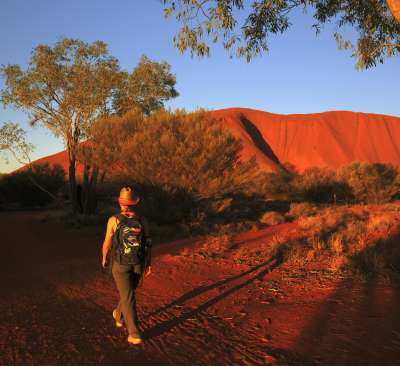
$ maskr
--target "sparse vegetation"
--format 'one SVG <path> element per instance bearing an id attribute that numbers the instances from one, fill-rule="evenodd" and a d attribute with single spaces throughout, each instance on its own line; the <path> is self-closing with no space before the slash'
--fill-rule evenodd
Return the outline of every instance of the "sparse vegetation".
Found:
<path id="1" fill-rule="evenodd" d="M 277 212 L 271 211 L 272 212 L 267 212 L 263 214 L 259 221 L 263 224 L 268 226 L 273 225 L 284 223 L 286 220 L 285 221 L 285 216 Z"/>
<path id="2" fill-rule="evenodd" d="M 306 217 L 316 215 L 319 211 L 320 209 L 318 205 L 307 202 L 302 202 L 300 203 L 291 203 L 290 205 L 290 209 L 288 213 L 288 216 L 293 219 L 297 219 L 301 217 Z"/>
<path id="3" fill-rule="evenodd" d="M 301 199 L 308 202 L 323 203 L 335 203 L 347 201 L 352 195 L 350 187 L 346 183 L 338 179 L 336 173 L 331 169 L 314 167 L 306 169 L 301 175 L 296 176 L 293 182 L 293 189 Z"/>
<path id="4" fill-rule="evenodd" d="M 303 237 L 297 240 L 284 243 L 286 261 L 295 266 L 302 266 L 317 259 L 320 266 L 323 262 L 331 271 L 350 271 L 362 276 L 379 275 L 385 275 L 396 272 L 400 269 L 397 264 L 400 259 L 400 251 L 394 250 L 393 241 L 400 233 L 400 218 L 394 213 L 389 214 L 386 210 L 370 212 L 366 209 L 362 210 L 351 206 L 335 208 L 329 207 L 312 216 L 299 218 L 298 223 L 304 231 Z"/>
<path id="5" fill-rule="evenodd" d="M 277 0 L 263 1 L 223 0 L 183 0 L 179 1 L 169 0 L 162 0 L 165 16 L 174 16 L 181 26 L 174 38 L 174 44 L 182 52 L 189 50 L 197 56 L 210 55 L 210 43 L 220 43 L 226 49 L 240 57 L 245 57 L 248 62 L 254 57 L 269 50 L 269 41 L 272 35 L 284 33 L 297 18 L 291 16 L 298 11 L 312 15 L 314 20 L 312 27 L 319 33 L 325 24 L 337 21 L 336 30 L 334 34 L 339 48 L 351 49 L 357 60 L 356 66 L 361 69 L 372 67 L 379 63 L 383 63 L 386 58 L 398 55 L 400 47 L 399 42 L 400 26 L 400 12 L 395 0 L 383 1 L 345 1 L 341 0 L 331 1 L 314 0 L 310 1 L 281 1 Z M 349 27 L 354 28 L 356 40 L 354 44 L 349 40 L 343 38 L 339 31 Z"/>
<path id="6" fill-rule="evenodd" d="M 330 206 L 326 207 L 304 204 L 294 204 L 292 208 L 292 218 L 296 217 L 296 221 L 299 227 L 295 235 L 286 237 L 277 235 L 259 247 L 250 249 L 245 245 L 236 247 L 232 256 L 233 260 L 238 263 L 243 263 L 253 266 L 274 259 L 278 263 L 288 267 L 292 271 L 305 270 L 314 272 L 318 271 L 344 274 L 348 273 L 363 278 L 374 276 L 383 276 L 391 278 L 400 273 L 400 250 L 396 242 L 399 238 L 400 232 L 400 218 L 396 205 L 387 205 L 375 206 L 373 210 L 367 206 Z M 303 206 L 305 215 L 295 214 L 297 208 L 300 212 Z"/>
<path id="7" fill-rule="evenodd" d="M 337 172 L 339 176 L 351 189 L 355 201 L 365 203 L 385 203 L 391 201 L 393 197 L 399 194 L 400 190 L 400 176 L 396 168 L 388 164 L 360 162 L 354 162 L 344 167 Z"/>
<path id="8" fill-rule="evenodd" d="M 18 171 L 12 174 L 9 174 L 3 177 L 0 182 L 0 195 L 5 204 L 12 204 L 24 207 L 43 206 L 52 202 L 52 197 L 32 183 L 32 179 L 47 191 L 48 191 L 55 196 L 65 185 L 65 173 L 62 167 L 58 165 L 51 166 L 47 164 L 34 164 L 30 169 L 26 170 Z"/>
<path id="9" fill-rule="evenodd" d="M 32 125 L 40 124 L 51 131 L 57 138 L 62 138 L 67 150 L 69 163 L 68 178 L 73 213 L 79 213 L 80 207 L 78 200 L 76 176 L 76 165 L 80 144 L 90 136 L 91 127 L 99 118 L 131 109 L 140 110 L 148 114 L 162 107 L 165 101 L 178 95 L 175 89 L 175 76 L 170 73 L 170 66 L 166 63 L 155 62 L 143 56 L 138 65 L 131 74 L 120 69 L 119 61 L 108 53 L 107 46 L 104 42 L 98 41 L 90 44 L 76 39 L 62 38 L 52 46 L 40 44 L 34 48 L 27 69 L 23 70 L 19 65 L 13 64 L 0 67 L 0 74 L 5 78 L 4 87 L 0 93 L 0 100 L 4 106 L 10 105 L 27 113 Z M 93 198 L 99 173 L 97 166 L 89 166 L 84 160 L 85 166 L 82 193 L 86 204 L 82 207 L 85 214 L 93 213 L 94 209 Z"/>
<path id="10" fill-rule="evenodd" d="M 242 205 L 235 215 L 245 219 L 250 213 L 243 215 L 247 211 L 245 203 L 252 204 L 252 199 L 255 195 L 262 180 L 262 174 L 254 160 L 240 161 L 239 156 L 242 146 L 240 142 L 225 131 L 207 114 L 201 111 L 193 113 L 160 111 L 148 116 L 139 113 L 131 112 L 121 117 L 112 117 L 98 122 L 93 129 L 93 142 L 90 147 L 94 164 L 98 164 L 99 168 L 107 172 L 107 181 L 118 187 L 120 181 L 130 182 L 140 191 L 145 198 L 142 203 L 142 209 L 154 220 L 160 224 L 172 224 L 202 219 L 202 225 L 207 225 L 207 217 L 218 216 L 222 224 L 231 214 L 239 199 Z"/>

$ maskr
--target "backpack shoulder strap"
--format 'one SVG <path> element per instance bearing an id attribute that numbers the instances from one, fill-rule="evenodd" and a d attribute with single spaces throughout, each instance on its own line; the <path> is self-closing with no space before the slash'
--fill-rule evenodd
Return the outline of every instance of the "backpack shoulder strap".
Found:
<path id="1" fill-rule="evenodd" d="M 115 215 L 117 221 L 116 224 L 117 222 L 117 227 L 118 227 L 120 223 L 126 221 L 127 217 L 126 217 L 120 213 Z"/>

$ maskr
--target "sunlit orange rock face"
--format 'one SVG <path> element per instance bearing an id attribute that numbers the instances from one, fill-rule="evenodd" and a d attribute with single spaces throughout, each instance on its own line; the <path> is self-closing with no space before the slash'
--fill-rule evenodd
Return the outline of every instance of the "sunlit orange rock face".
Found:
<path id="1" fill-rule="evenodd" d="M 243 159 L 255 155 L 260 166 L 267 171 L 277 170 L 282 164 L 290 163 L 301 172 L 310 166 L 327 167 L 335 169 L 356 160 L 370 162 L 391 163 L 396 166 L 400 167 L 400 118 L 391 116 L 343 111 L 339 111 L 310 114 L 301 114 L 283 115 L 242 108 L 234 108 L 214 111 L 210 112 L 219 122 L 223 128 L 228 129 L 235 136 L 242 140 L 244 149 L 242 153 Z M 36 161 L 61 164 L 68 173 L 68 164 L 66 152 L 61 152 Z M 77 175 L 82 175 L 82 167 L 77 166 Z"/>
<path id="2" fill-rule="evenodd" d="M 39 164 L 44 163 L 48 163 L 51 165 L 57 165 L 55 164 L 61 165 L 67 174 L 68 174 L 69 166 L 68 156 L 66 151 L 61 151 L 61 152 L 50 155 L 39 159 L 33 162 Z M 76 174 L 79 176 L 83 175 L 83 165 L 78 163 L 76 167 Z"/>
<path id="3" fill-rule="evenodd" d="M 382 115 L 339 111 L 311 114 L 302 114 L 282 115 L 247 109 L 226 109 L 212 112 L 217 119 L 243 141 L 245 157 L 256 155 L 259 164 L 269 170 L 274 170 L 280 164 L 289 163 L 295 166 L 300 172 L 309 167 L 327 167 L 335 169 L 356 160 L 370 162 L 391 163 L 400 167 L 400 148 L 397 144 L 400 140 L 400 118 Z"/>
<path id="4" fill-rule="evenodd" d="M 400 0 L 387 0 L 387 3 L 392 14 L 396 19 L 396 20 L 400 22 Z"/>

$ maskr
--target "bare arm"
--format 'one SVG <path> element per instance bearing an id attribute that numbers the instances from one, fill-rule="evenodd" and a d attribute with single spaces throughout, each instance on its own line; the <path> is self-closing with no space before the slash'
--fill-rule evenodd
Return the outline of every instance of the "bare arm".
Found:
<path id="1" fill-rule="evenodd" d="M 113 217 L 109 218 L 107 225 L 106 233 L 102 248 L 102 264 L 103 268 L 104 268 L 106 264 L 107 254 L 110 249 L 112 242 L 112 238 L 115 232 L 116 226 L 116 219 L 113 215 Z"/>

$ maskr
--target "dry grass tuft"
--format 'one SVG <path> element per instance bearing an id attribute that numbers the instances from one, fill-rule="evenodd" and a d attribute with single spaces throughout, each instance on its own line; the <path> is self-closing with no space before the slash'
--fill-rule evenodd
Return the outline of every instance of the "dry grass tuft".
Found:
<path id="1" fill-rule="evenodd" d="M 271 211 L 263 214 L 259 221 L 263 224 L 268 226 L 280 224 L 284 223 L 286 220 L 285 221 L 285 216 L 277 212 Z"/>
<path id="2" fill-rule="evenodd" d="M 348 271 L 358 276 L 382 275 L 386 276 L 389 273 L 400 272 L 400 247 L 393 238 L 399 237 L 400 229 L 400 223 L 396 217 L 397 211 L 385 206 L 375 208 L 372 213 L 367 207 L 351 207 L 340 206 L 328 207 L 308 216 L 300 217 L 297 221 L 303 233 L 303 239 L 291 241 L 281 244 L 281 248 L 285 248 L 284 253 L 284 261 L 293 266 L 301 267 L 314 262 L 316 267 L 327 265 L 328 269 L 334 272 L 343 271 Z"/>
<path id="3" fill-rule="evenodd" d="M 301 217 L 305 217 L 312 216 L 316 215 L 320 210 L 320 206 L 307 202 L 303 202 L 301 203 L 291 203 L 289 213 L 288 211 L 288 216 L 292 218 L 293 219 L 297 219 Z"/>

